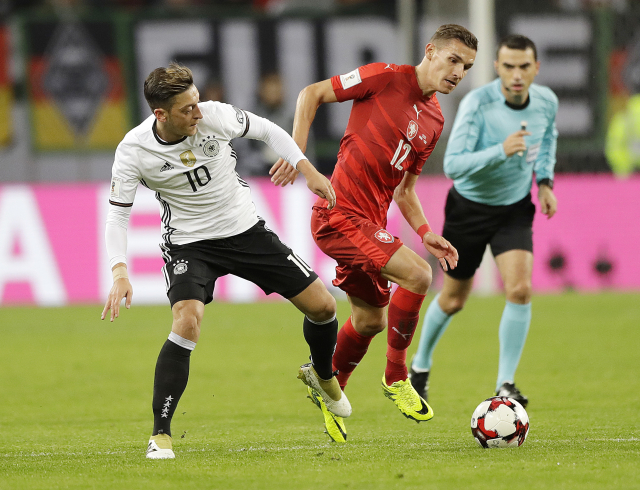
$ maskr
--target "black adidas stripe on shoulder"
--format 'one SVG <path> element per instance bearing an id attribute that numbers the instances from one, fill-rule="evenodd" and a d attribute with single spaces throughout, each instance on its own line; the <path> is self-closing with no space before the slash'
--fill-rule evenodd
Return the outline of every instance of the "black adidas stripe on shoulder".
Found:
<path id="1" fill-rule="evenodd" d="M 244 113 L 246 127 L 241 137 L 244 137 L 247 133 L 249 131 L 250 125 L 250 121 L 247 113 L 243 110 L 242 111 L 243 115 Z"/>

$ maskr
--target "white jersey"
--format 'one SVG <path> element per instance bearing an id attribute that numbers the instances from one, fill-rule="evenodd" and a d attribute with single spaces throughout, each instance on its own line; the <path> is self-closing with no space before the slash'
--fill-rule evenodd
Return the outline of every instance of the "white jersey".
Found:
<path id="1" fill-rule="evenodd" d="M 155 130 L 156 118 L 152 115 L 128 133 L 117 148 L 112 173 L 110 203 L 116 206 L 131 207 L 139 183 L 156 192 L 156 198 L 159 202 L 163 229 L 163 241 L 167 244 L 185 244 L 200 240 L 225 238 L 242 233 L 257 223 L 258 217 L 255 206 L 251 199 L 249 185 L 238 176 L 235 170 L 237 156 L 231 144 L 233 138 L 246 136 L 263 139 L 263 133 L 256 134 L 256 127 L 271 129 L 274 125 L 266 120 L 228 104 L 210 101 L 198 104 L 203 116 L 196 134 L 173 143 L 167 143 L 158 138 Z M 289 154 L 294 165 L 305 156 L 295 147 L 298 154 L 294 156 Z"/>

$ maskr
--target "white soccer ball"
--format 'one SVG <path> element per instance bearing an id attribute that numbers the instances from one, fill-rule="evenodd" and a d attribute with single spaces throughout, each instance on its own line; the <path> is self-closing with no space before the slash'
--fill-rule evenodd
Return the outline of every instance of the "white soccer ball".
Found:
<path id="1" fill-rule="evenodd" d="M 523 406 L 512 398 L 496 396 L 487 399 L 478 405 L 471 418 L 471 430 L 474 437 L 480 446 L 484 448 L 498 448 L 517 447 L 523 445 L 529 430 L 529 417 Z"/>

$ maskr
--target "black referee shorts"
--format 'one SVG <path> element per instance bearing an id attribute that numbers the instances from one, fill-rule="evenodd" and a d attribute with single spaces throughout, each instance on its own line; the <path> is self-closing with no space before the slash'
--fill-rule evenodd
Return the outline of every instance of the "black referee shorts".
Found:
<path id="1" fill-rule="evenodd" d="M 443 235 L 458 250 L 459 258 L 457 268 L 447 271 L 448 275 L 456 279 L 463 280 L 473 277 L 482 260 L 487 244 L 489 244 L 494 257 L 509 250 L 520 250 L 533 251 L 532 230 L 535 207 L 529 194 L 519 202 L 503 206 L 494 206 L 478 203 L 467 199 L 462 196 L 452 187 L 448 194 L 445 209 L 445 219 Z"/>
<path id="2" fill-rule="evenodd" d="M 261 220 L 246 232 L 228 238 L 199 241 L 183 245 L 169 245 L 165 248 L 163 273 L 165 277 L 168 297 L 172 306 L 179 301 L 192 299 L 199 300 L 206 304 L 212 301 L 215 282 L 219 277 L 230 274 L 240 277 L 256 284 L 267 294 L 275 292 L 288 299 L 293 297 L 305 290 L 319 276 L 288 247 L 282 243 L 277 235 L 265 227 L 265 222 Z"/>

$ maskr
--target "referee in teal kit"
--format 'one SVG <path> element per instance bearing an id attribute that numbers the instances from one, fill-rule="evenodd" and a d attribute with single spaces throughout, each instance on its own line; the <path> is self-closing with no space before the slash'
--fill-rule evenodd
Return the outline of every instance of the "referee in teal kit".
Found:
<path id="1" fill-rule="evenodd" d="M 534 173 L 541 210 L 549 219 L 556 213 L 557 203 L 553 190 L 553 183 L 557 134 L 555 121 L 559 100 L 550 88 L 532 83 L 540 69 L 535 45 L 529 38 L 519 35 L 510 35 L 498 45 L 495 68 L 499 77 L 492 82 L 470 92 L 461 101 L 445 153 L 444 172 L 454 182 L 446 201 L 443 235 L 459 251 L 458 267 L 445 272 L 443 288 L 428 307 L 423 325 L 417 353 L 413 359 L 410 374 L 412 385 L 426 400 L 433 350 L 455 314 L 463 308 L 472 288 L 474 275 L 489 243 L 504 285 L 506 303 L 499 326 L 500 353 L 496 395 L 512 397 L 526 407 L 528 400 L 515 385 L 514 379 L 531 321 L 531 281 L 533 261 L 532 228 L 535 207 L 530 197 Z"/>

